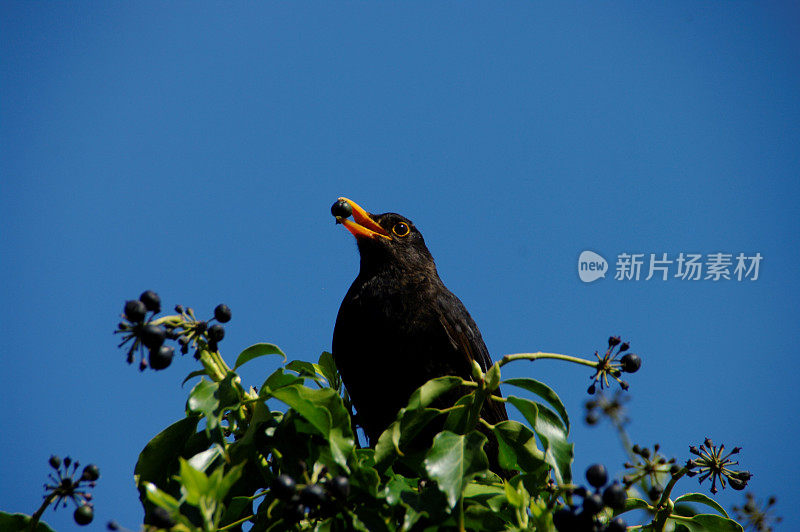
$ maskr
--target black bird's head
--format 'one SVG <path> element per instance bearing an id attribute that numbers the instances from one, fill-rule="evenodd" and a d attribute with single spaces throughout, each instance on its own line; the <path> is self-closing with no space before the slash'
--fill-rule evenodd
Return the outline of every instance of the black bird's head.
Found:
<path id="1" fill-rule="evenodd" d="M 341 223 L 355 236 L 361 258 L 361 270 L 362 274 L 381 270 L 387 268 L 409 272 L 413 271 L 435 273 L 435 264 L 421 234 L 412 222 L 403 216 L 395 213 L 371 214 L 351 200 L 341 197 L 332 207 L 331 212 L 336 218 L 337 223 Z M 352 214 L 353 220 L 348 219 Z"/>

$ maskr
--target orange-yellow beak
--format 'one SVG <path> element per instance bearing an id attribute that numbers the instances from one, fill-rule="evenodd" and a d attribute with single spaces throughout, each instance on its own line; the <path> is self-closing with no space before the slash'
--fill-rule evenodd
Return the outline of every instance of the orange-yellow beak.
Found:
<path id="1" fill-rule="evenodd" d="M 391 240 L 388 232 L 376 222 L 368 212 L 360 206 L 351 200 L 340 196 L 337 200 L 347 202 L 352 208 L 352 215 L 354 220 L 346 219 L 340 221 L 357 239 L 362 237 L 375 239 L 380 238 L 385 238 Z"/>

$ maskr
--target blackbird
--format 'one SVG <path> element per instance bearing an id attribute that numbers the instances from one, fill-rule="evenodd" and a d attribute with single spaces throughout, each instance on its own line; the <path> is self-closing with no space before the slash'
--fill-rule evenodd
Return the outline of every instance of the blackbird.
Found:
<path id="1" fill-rule="evenodd" d="M 339 198 L 332 208 L 332 214 L 355 236 L 360 255 L 360 271 L 347 293 L 338 312 L 332 343 L 333 357 L 357 413 L 357 418 L 371 445 L 375 445 L 380 435 L 396 418 L 398 411 L 405 406 L 414 391 L 432 378 L 448 375 L 471 379 L 473 360 L 485 371 L 491 367 L 492 361 L 476 324 L 460 300 L 447 289 L 439 277 L 433 258 L 426 246 L 422 235 L 411 221 L 396 213 L 371 214 L 347 198 Z M 504 402 L 486 400 L 480 416 L 492 424 L 508 419 Z"/>

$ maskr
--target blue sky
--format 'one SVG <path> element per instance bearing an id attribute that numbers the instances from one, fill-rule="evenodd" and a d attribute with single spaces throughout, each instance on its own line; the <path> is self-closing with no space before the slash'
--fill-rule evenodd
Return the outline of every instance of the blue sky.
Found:
<path id="1" fill-rule="evenodd" d="M 154 434 L 182 416 L 186 393 L 179 383 L 196 366 L 189 356 L 164 371 L 140 373 L 127 365 L 112 333 L 124 302 L 148 288 L 160 293 L 166 308 L 180 302 L 207 316 L 222 301 L 234 310 L 221 351 L 229 360 L 253 342 L 275 342 L 292 358 L 314 359 L 329 346 L 337 309 L 359 266 L 352 235 L 334 224 L 328 208 L 340 194 L 375 212 L 395 211 L 410 217 L 423 233 L 445 282 L 475 317 L 492 355 L 541 350 L 588 356 L 611 334 L 621 334 L 643 358 L 643 369 L 630 377 L 630 434 L 640 444 L 660 442 L 665 453 L 682 459 L 705 437 L 743 448 L 741 464 L 756 474 L 749 486 L 760 497 L 776 494 L 786 530 L 800 529 L 790 498 L 800 490 L 796 457 L 798 386 L 799 226 L 800 188 L 800 17 L 796 6 L 782 2 L 646 3 L 319 3 L 1 3 L 0 8 L 0 309 L 1 396 L 5 412 L 0 427 L 0 498 L 3 510 L 33 513 L 40 501 L 51 452 L 99 464 L 102 476 L 96 491 L 96 530 L 111 518 L 134 529 L 142 517 L 131 473 L 138 453 Z M 587 285 L 577 276 L 577 257 L 592 249 L 614 264 L 619 253 L 742 253 L 763 255 L 758 281 L 615 281 L 611 275 Z M 556 388 L 575 420 L 581 419 L 589 373 L 580 367 L 546 361 L 511 365 L 507 375 L 536 377 Z M 573 430 L 577 471 L 598 460 L 621 476 L 623 455 L 609 426 L 590 428 L 577 422 Z M 243 381 L 257 386 L 275 365 L 263 360 L 243 367 Z M 71 511 L 44 515 L 59 530 L 72 530 Z M 727 490 L 718 498 L 727 504 L 742 504 L 743 495 Z M 682 491 L 707 491 L 692 479 L 678 485 Z"/>

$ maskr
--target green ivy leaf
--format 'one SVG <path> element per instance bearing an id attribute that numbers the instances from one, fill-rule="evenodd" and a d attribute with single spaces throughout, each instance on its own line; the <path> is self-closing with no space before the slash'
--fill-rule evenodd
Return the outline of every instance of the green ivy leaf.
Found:
<path id="1" fill-rule="evenodd" d="M 199 506 L 201 500 L 211 495 L 211 484 L 208 477 L 202 472 L 197 470 L 191 466 L 187 460 L 180 458 L 180 470 L 179 477 L 183 492 L 188 503 L 195 506 Z"/>
<path id="2" fill-rule="evenodd" d="M 676 505 L 680 503 L 698 503 L 706 505 L 716 510 L 724 517 L 729 517 L 726 511 L 717 501 L 702 493 L 687 493 L 677 498 L 674 502 Z"/>
<path id="3" fill-rule="evenodd" d="M 323 376 L 320 368 L 315 364 L 306 361 L 298 360 L 293 360 L 286 365 L 286 369 L 297 372 L 301 376 L 310 378 L 316 380 Z"/>
<path id="4" fill-rule="evenodd" d="M 574 457 L 573 445 L 567 441 L 566 429 L 557 415 L 545 406 L 527 399 L 513 396 L 509 396 L 508 401 L 520 411 L 534 430 L 541 441 L 544 448 L 546 462 L 552 466 L 558 483 L 569 483 L 571 479 L 571 464 Z"/>
<path id="5" fill-rule="evenodd" d="M 649 503 L 641 499 L 630 497 L 629 496 L 626 500 L 625 506 L 623 510 L 619 512 L 615 512 L 615 516 L 616 515 L 627 512 L 633 510 L 645 510 L 651 507 L 650 506 Z"/>
<path id="6" fill-rule="evenodd" d="M 207 419 L 207 430 L 213 430 L 219 423 L 218 413 L 220 406 L 217 394 L 219 387 L 218 383 L 213 382 L 203 379 L 191 390 L 186 407 L 187 415 L 194 414 L 201 414 Z"/>
<path id="7" fill-rule="evenodd" d="M 526 508 L 529 502 L 529 497 L 526 498 L 527 492 L 521 484 L 518 486 L 523 488 L 521 490 L 516 488 L 507 482 L 504 482 L 504 492 L 508 503 L 517 508 Z"/>
<path id="8" fill-rule="evenodd" d="M 512 378 L 501 382 L 504 384 L 509 384 L 524 389 L 537 395 L 544 399 L 559 415 L 563 421 L 568 435 L 570 426 L 568 413 L 565 407 L 555 391 L 545 384 L 539 381 L 529 378 Z"/>
<path id="9" fill-rule="evenodd" d="M 502 468 L 510 470 L 521 468 L 525 471 L 535 470 L 545 464 L 545 454 L 537 448 L 535 435 L 529 428 L 515 421 L 508 420 L 495 425 L 492 430 L 498 441 L 498 451 L 499 463 Z"/>
<path id="10" fill-rule="evenodd" d="M 252 506 L 253 500 L 249 497 L 240 496 L 238 497 L 233 497 L 230 502 L 226 507 L 226 509 L 220 522 L 220 525 L 228 525 L 238 520 L 243 516 L 244 512 Z"/>
<path id="11" fill-rule="evenodd" d="M 0 530 L 9 531 L 27 531 L 29 527 L 31 516 L 19 513 L 15 514 L 0 512 Z M 34 532 L 54 532 L 50 526 L 39 520 Z"/>
<path id="12" fill-rule="evenodd" d="M 285 403 L 297 412 L 328 440 L 334 461 L 346 471 L 350 471 L 346 461 L 355 448 L 355 441 L 350 422 L 350 417 L 343 404 L 341 398 L 336 391 L 330 388 L 325 388 L 316 390 L 297 384 L 293 384 L 272 390 L 271 395 L 275 398 Z"/>
<path id="13" fill-rule="evenodd" d="M 438 409 L 425 408 L 413 410 L 404 410 L 400 412 L 399 419 L 392 423 L 380 436 L 375 446 L 375 460 L 378 470 L 383 471 L 397 456 L 397 450 L 402 450 L 403 445 L 414 438 L 426 426 L 441 413 Z"/>
<path id="14" fill-rule="evenodd" d="M 186 382 L 187 382 L 193 378 L 200 376 L 208 375 L 207 371 L 204 369 L 200 369 L 202 370 L 197 370 L 190 373 L 185 377 L 181 384 L 182 387 Z"/>
<path id="15" fill-rule="evenodd" d="M 195 434 L 199 418 L 193 416 L 179 420 L 165 429 L 152 439 L 140 453 L 134 472 L 134 480 L 137 485 L 145 481 L 160 483 L 165 479 L 171 467 L 184 450 L 187 440 Z"/>
<path id="16" fill-rule="evenodd" d="M 238 355 L 233 370 L 237 369 L 246 363 L 256 358 L 269 355 L 278 355 L 282 357 L 285 364 L 287 357 L 280 348 L 273 344 L 267 343 L 258 343 L 247 348 Z"/>
<path id="17" fill-rule="evenodd" d="M 269 395 L 271 391 L 286 386 L 297 384 L 303 385 L 304 379 L 293 374 L 286 373 L 282 367 L 275 370 L 265 381 L 262 385 L 259 393 L 262 395 Z"/>
<path id="18" fill-rule="evenodd" d="M 357 449 L 355 453 L 354 465 L 351 469 L 350 479 L 352 487 L 360 490 L 376 498 L 381 480 L 377 471 L 374 467 L 374 449 Z"/>
<path id="19" fill-rule="evenodd" d="M 483 403 L 484 392 L 473 392 L 463 396 L 456 402 L 455 406 L 460 407 L 449 412 L 443 429 L 462 434 L 471 430 L 477 425 Z"/>
<path id="20" fill-rule="evenodd" d="M 691 532 L 743 532 L 743 527 L 733 520 L 719 516 L 715 514 L 699 514 L 689 518 L 675 518 L 671 515 L 668 519 L 687 528 Z"/>
<path id="21" fill-rule="evenodd" d="M 328 382 L 329 386 L 338 391 L 341 387 L 341 380 L 333 356 L 330 352 L 325 351 L 319 356 L 318 365 L 323 375 Z"/>
<path id="22" fill-rule="evenodd" d="M 229 469 L 227 473 L 224 474 L 220 480 L 215 483 L 216 497 L 217 501 L 223 501 L 234 484 L 238 481 L 242 474 L 246 462 L 240 462 Z M 215 469 L 215 473 L 222 473 L 222 468 Z"/>
<path id="23" fill-rule="evenodd" d="M 485 380 L 484 380 L 487 391 L 491 393 L 499 387 L 501 375 L 499 364 L 495 362 L 489 369 L 485 374 Z"/>
<path id="24" fill-rule="evenodd" d="M 145 490 L 147 499 L 152 503 L 168 511 L 172 514 L 179 511 L 180 503 L 179 501 L 167 493 L 161 490 L 154 484 L 150 482 L 145 482 L 143 485 Z"/>
<path id="25" fill-rule="evenodd" d="M 445 393 L 462 384 L 462 378 L 451 376 L 445 376 L 432 379 L 413 392 L 410 398 L 406 409 L 419 409 L 428 407 L 432 402 Z"/>
<path id="26" fill-rule="evenodd" d="M 212 447 L 194 455 L 189 460 L 190 465 L 197 470 L 205 472 L 218 457 L 223 457 L 225 453 L 223 447 L 218 444 L 214 444 Z"/>
<path id="27" fill-rule="evenodd" d="M 465 485 L 475 475 L 488 469 L 488 459 L 483 449 L 486 439 L 484 435 L 478 432 L 471 432 L 465 436 L 445 431 L 436 435 L 431 448 L 428 452 L 424 461 L 425 469 L 430 477 L 436 481 L 439 490 L 444 493 L 451 507 L 454 507 L 461 496 Z"/>

